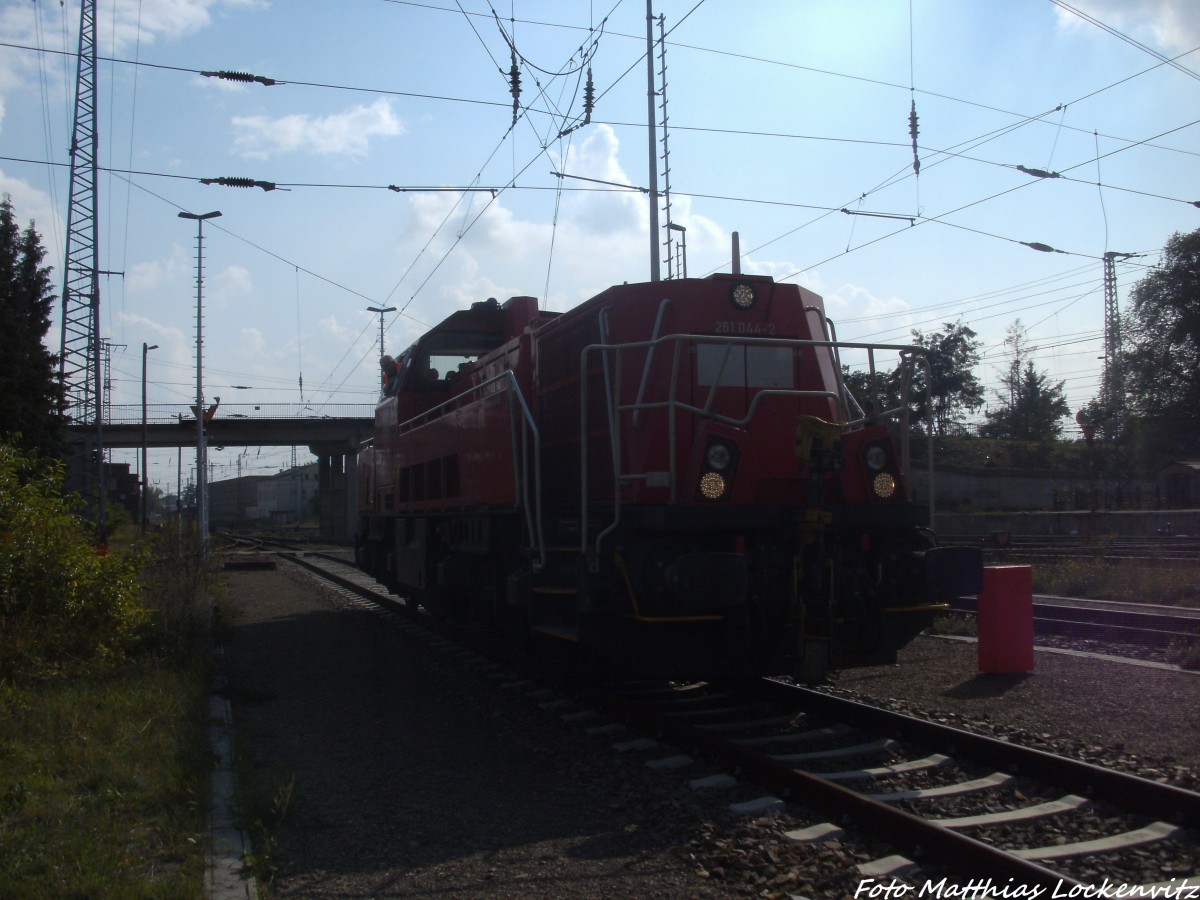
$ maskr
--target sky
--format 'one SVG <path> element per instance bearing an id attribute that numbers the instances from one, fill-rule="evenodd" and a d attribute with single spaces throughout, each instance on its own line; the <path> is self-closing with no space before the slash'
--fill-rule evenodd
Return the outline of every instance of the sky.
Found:
<path id="1" fill-rule="evenodd" d="M 98 227 L 102 337 L 111 343 L 111 404 L 140 406 L 142 344 L 158 344 L 147 356 L 149 405 L 195 402 L 197 225 L 177 213 L 223 213 L 204 224 L 204 388 L 231 413 L 235 405 L 293 404 L 326 415 L 377 399 L 380 318 L 367 307 L 397 307 L 383 318 L 387 351 L 398 352 L 454 310 L 488 297 L 537 296 L 545 309 L 566 310 L 615 283 L 651 277 L 645 0 L 341 0 L 97 0 Z M 1137 254 L 1116 265 L 1121 305 L 1172 235 L 1200 225 L 1200 5 L 1191 0 L 653 0 L 665 34 L 665 89 L 655 97 L 657 189 L 670 188 L 670 220 L 686 229 L 688 276 L 731 271 L 731 233 L 739 233 L 743 270 L 797 283 L 821 294 L 842 340 L 905 343 L 960 320 L 978 333 L 984 357 L 976 373 L 995 404 L 1007 330 L 1019 321 L 1038 368 L 1066 391 L 1072 411 L 1096 395 L 1103 366 L 1103 254 Z M 35 222 L 58 280 L 64 260 L 79 14 L 76 1 L 0 0 L 0 193 L 10 195 L 20 223 Z M 290 447 L 213 451 L 214 478 L 273 473 L 291 463 Z M 176 454 L 152 452 L 148 479 L 169 494 L 176 488 Z M 276 190 L 224 186 L 211 180 L 230 177 L 272 183 Z M 509 75 L 515 53 L 521 78 L 516 122 Z M 920 170 L 915 173 L 909 114 L 916 108 Z M 588 121 L 583 104 L 589 69 L 596 101 Z M 201 72 L 244 72 L 260 81 L 231 81 Z M 60 309 L 46 344 L 58 352 Z M 1059 174 L 1040 179 L 1016 167 Z"/>

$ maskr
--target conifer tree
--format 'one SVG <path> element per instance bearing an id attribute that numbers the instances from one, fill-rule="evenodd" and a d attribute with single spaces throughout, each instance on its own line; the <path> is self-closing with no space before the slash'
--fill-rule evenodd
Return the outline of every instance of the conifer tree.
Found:
<path id="1" fill-rule="evenodd" d="M 58 455 L 61 445 L 60 389 L 57 378 L 57 356 L 47 350 L 44 340 L 49 328 L 54 299 L 51 280 L 51 268 L 42 265 L 46 252 L 32 221 L 23 232 L 17 222 L 10 197 L 6 194 L 0 202 L 0 437 L 46 457 Z"/>

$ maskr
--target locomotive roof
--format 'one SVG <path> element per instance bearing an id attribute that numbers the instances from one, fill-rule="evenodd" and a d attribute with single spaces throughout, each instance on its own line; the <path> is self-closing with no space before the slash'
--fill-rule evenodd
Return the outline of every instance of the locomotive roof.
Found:
<path id="1" fill-rule="evenodd" d="M 470 308 L 457 310 L 429 331 L 406 349 L 404 356 L 411 355 L 419 345 L 427 344 L 437 336 L 456 333 L 467 334 L 484 339 L 494 339 L 499 343 L 507 338 L 506 319 L 503 309 L 494 297 L 487 300 L 473 303 Z"/>

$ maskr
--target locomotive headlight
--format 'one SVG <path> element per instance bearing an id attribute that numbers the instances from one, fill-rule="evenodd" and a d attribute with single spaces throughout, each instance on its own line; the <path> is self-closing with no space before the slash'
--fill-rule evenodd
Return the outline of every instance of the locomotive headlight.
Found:
<path id="1" fill-rule="evenodd" d="M 714 470 L 706 473 L 701 477 L 699 485 L 701 495 L 706 499 L 711 500 L 720 499 L 724 494 L 727 487 L 725 478 Z"/>
<path id="2" fill-rule="evenodd" d="M 876 495 L 882 499 L 888 499 L 894 494 L 897 486 L 896 479 L 890 473 L 882 472 L 875 476 L 872 482 L 872 487 Z"/>
<path id="3" fill-rule="evenodd" d="M 865 455 L 865 462 L 868 468 L 872 472 L 880 472 L 887 464 L 887 451 L 881 446 L 876 444 L 867 448 Z"/>
<path id="4" fill-rule="evenodd" d="M 706 455 L 707 464 L 712 470 L 723 471 L 728 468 L 732 460 L 732 453 L 727 445 L 718 443 L 714 443 L 708 447 Z"/>
<path id="5" fill-rule="evenodd" d="M 756 294 L 752 286 L 746 283 L 739 283 L 732 288 L 731 295 L 731 300 L 735 307 L 741 310 L 748 310 L 753 306 L 757 299 Z"/>

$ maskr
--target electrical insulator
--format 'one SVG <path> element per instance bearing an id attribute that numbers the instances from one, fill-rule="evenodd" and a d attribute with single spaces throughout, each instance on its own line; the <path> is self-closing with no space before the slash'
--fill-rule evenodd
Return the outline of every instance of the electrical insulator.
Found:
<path id="1" fill-rule="evenodd" d="M 590 124 L 592 112 L 594 108 L 595 96 L 595 92 L 591 67 L 589 66 L 587 74 L 587 80 L 584 95 L 584 111 L 585 113 L 584 124 Z"/>
<path id="2" fill-rule="evenodd" d="M 919 176 L 920 165 L 917 142 L 918 134 L 918 118 L 915 107 L 915 98 L 911 103 L 909 122 L 909 130 L 912 141 L 913 157 L 913 169 L 915 174 Z"/>
<path id="3" fill-rule="evenodd" d="M 515 126 L 519 113 L 519 101 L 521 89 L 520 78 L 520 74 L 515 53 L 513 53 L 509 75 L 510 91 L 513 98 L 513 123 Z"/>
<path id="4" fill-rule="evenodd" d="M 256 82 L 268 86 L 272 86 L 276 84 L 275 80 L 262 76 L 252 75 L 248 73 L 236 72 L 222 70 L 220 71 L 203 71 L 199 74 L 206 77 L 215 77 L 220 79 L 241 82 Z"/>
<path id="5" fill-rule="evenodd" d="M 1059 173 L 1051 172 L 1041 169 L 1026 167 L 1022 165 L 1017 165 L 1016 168 L 1022 172 L 1033 177 L 1044 178 L 1058 178 L 1062 177 Z"/>
<path id="6" fill-rule="evenodd" d="M 201 178 L 200 182 L 205 185 L 216 184 L 223 186 L 227 186 L 243 188 L 259 187 L 265 191 L 272 191 L 276 189 L 276 184 L 271 182 L 240 177 L 219 177 L 217 178 Z"/>
<path id="7" fill-rule="evenodd" d="M 1021 241 L 1019 243 L 1037 251 L 1047 253 L 1061 253 L 1064 251 L 1060 251 L 1046 244 L 1039 242 L 1027 242 Z"/>

